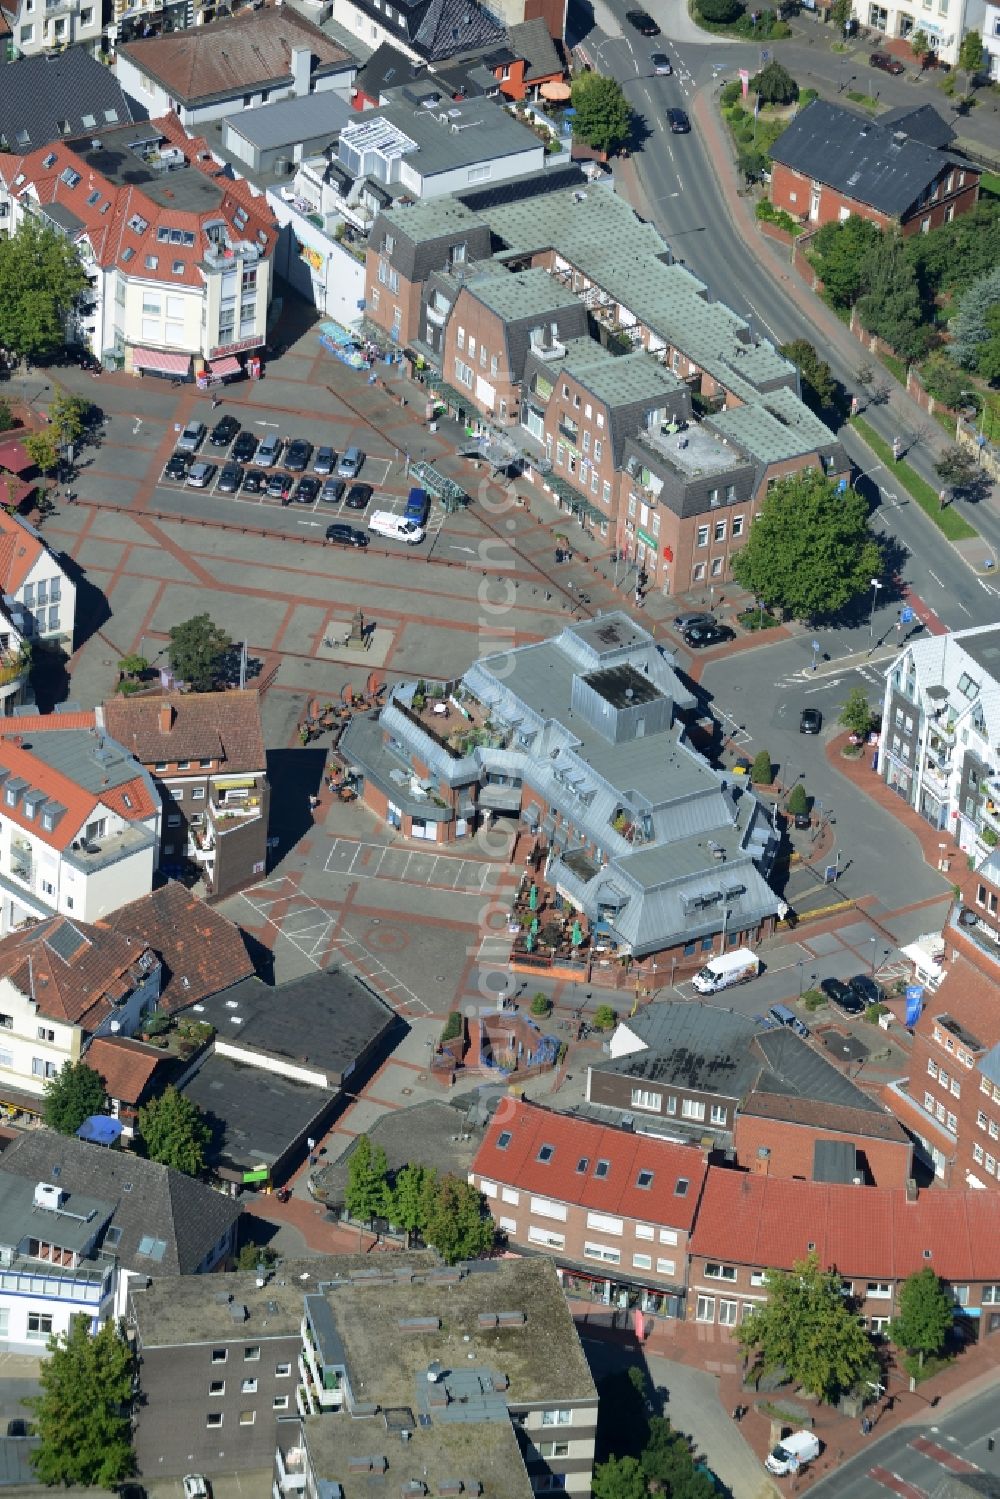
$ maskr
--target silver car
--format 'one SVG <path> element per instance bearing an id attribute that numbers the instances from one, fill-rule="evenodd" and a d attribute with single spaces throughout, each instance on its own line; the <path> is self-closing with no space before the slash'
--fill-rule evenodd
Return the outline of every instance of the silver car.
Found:
<path id="1" fill-rule="evenodd" d="M 176 448 L 180 451 L 192 453 L 196 451 L 205 437 L 206 429 L 203 423 L 196 421 L 191 421 L 184 428 L 176 443 Z"/>
<path id="2" fill-rule="evenodd" d="M 216 471 L 216 465 L 206 461 L 200 461 L 193 464 L 188 473 L 186 483 L 189 487 L 202 488 L 207 487 Z"/>

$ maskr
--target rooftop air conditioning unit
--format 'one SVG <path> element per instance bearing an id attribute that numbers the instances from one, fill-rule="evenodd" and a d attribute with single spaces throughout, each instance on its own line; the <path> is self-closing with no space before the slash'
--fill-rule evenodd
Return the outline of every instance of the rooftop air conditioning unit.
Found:
<path id="1" fill-rule="evenodd" d="M 34 1188 L 33 1206 L 53 1212 L 58 1211 L 62 1203 L 64 1194 L 61 1188 L 54 1184 L 45 1182 L 38 1182 Z"/>

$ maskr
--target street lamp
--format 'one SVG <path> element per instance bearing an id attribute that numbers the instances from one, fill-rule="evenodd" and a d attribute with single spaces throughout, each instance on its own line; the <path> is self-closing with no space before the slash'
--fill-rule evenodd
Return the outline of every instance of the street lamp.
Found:
<path id="1" fill-rule="evenodd" d="M 871 585 L 873 590 L 870 617 L 870 640 L 873 640 L 874 620 L 874 614 L 876 606 L 878 592 L 884 585 L 876 578 L 871 578 Z"/>
<path id="2" fill-rule="evenodd" d="M 874 977 L 876 970 L 876 949 L 877 937 L 873 936 L 870 940 L 871 941 L 872 949 L 871 968 L 872 976 Z"/>

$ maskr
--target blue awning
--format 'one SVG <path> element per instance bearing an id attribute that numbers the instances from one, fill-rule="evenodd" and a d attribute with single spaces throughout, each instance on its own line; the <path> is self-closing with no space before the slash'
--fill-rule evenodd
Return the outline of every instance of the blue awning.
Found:
<path id="1" fill-rule="evenodd" d="M 90 1116 L 76 1131 L 77 1138 L 87 1142 L 107 1146 L 115 1145 L 122 1135 L 122 1123 L 111 1116 Z"/>

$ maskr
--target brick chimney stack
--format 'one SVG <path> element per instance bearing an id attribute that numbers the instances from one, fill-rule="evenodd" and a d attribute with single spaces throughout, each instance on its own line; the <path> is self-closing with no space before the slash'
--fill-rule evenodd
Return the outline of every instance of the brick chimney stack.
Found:
<path id="1" fill-rule="evenodd" d="M 160 704 L 159 713 L 159 730 L 161 734 L 167 734 L 171 731 L 173 724 L 175 715 L 175 711 L 172 705 L 168 702 L 164 702 Z"/>

